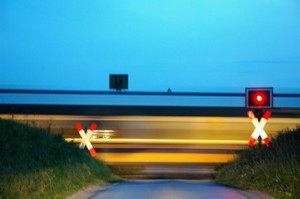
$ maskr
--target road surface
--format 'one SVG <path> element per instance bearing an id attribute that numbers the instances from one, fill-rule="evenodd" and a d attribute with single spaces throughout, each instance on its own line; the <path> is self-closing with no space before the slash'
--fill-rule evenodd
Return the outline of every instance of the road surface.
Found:
<path id="1" fill-rule="evenodd" d="M 272 199 L 272 197 L 267 196 L 257 192 L 249 192 L 223 186 L 219 185 L 209 182 L 191 181 L 179 180 L 156 180 L 152 181 L 135 181 L 120 183 L 108 186 L 95 186 L 91 188 L 81 191 L 66 199 L 75 199 L 79 198 L 84 199 Z"/>

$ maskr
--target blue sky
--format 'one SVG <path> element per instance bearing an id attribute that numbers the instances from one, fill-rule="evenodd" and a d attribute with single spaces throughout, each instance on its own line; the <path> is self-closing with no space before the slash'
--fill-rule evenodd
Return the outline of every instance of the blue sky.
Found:
<path id="1" fill-rule="evenodd" d="M 0 0 L 0 88 L 28 89 L 97 90 L 104 91 L 109 90 L 109 74 L 129 74 L 129 91 L 167 91 L 168 87 L 175 91 L 206 92 L 243 92 L 245 87 L 274 87 L 274 92 L 287 92 L 300 93 L 300 0 L 190 0 L 186 1 L 174 0 L 170 1 L 164 0 L 139 1 L 133 0 L 91 0 L 87 1 L 77 0 L 13 0 Z"/>

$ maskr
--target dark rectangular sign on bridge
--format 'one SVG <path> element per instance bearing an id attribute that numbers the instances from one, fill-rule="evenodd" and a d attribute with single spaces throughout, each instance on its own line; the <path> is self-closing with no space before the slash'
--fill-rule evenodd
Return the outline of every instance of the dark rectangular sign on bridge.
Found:
<path id="1" fill-rule="evenodd" d="M 110 89 L 120 91 L 123 89 L 128 89 L 128 75 L 126 74 L 110 74 Z"/>

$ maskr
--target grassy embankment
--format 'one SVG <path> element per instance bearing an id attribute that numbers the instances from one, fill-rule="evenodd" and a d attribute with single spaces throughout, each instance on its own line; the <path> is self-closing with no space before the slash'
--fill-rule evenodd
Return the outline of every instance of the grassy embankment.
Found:
<path id="1" fill-rule="evenodd" d="M 100 162 L 90 157 L 86 150 L 81 150 L 73 143 L 67 143 L 62 136 L 50 134 L 45 130 L 31 127 L 13 121 L 0 119 L 0 198 L 63 198 L 89 185 L 97 183 L 102 183 L 110 181 L 118 180 L 118 177 L 111 173 L 107 166 Z"/>
<path id="2" fill-rule="evenodd" d="M 216 182 L 249 190 L 256 190 L 264 192 L 278 199 L 300 199 L 300 127 L 293 130 L 287 130 L 280 132 L 276 138 L 272 139 L 271 146 L 267 148 L 263 145 L 260 149 L 259 145 L 246 150 L 241 153 L 236 161 L 227 164 L 220 167 L 216 175 Z"/>

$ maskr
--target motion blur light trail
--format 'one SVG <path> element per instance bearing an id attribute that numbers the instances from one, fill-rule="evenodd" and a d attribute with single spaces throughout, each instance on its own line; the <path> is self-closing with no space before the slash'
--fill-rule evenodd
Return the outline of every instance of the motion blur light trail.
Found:
<path id="1" fill-rule="evenodd" d="M 228 150 L 225 153 L 220 150 L 216 153 L 211 152 L 207 153 L 200 152 L 200 154 L 197 146 L 203 144 L 216 145 L 223 145 L 225 148 L 227 144 L 240 145 L 242 146 L 247 144 L 247 140 L 201 140 L 167 139 L 93 139 L 91 143 L 110 144 L 126 144 L 128 148 L 133 147 L 127 145 L 135 144 L 139 144 L 144 145 L 147 149 L 151 144 L 153 148 L 158 149 L 154 152 L 144 152 L 148 150 L 137 148 L 135 149 L 137 150 L 128 152 L 123 145 L 122 149 L 119 148 L 118 152 L 113 152 L 114 150 L 108 148 L 99 152 L 98 153 L 97 158 L 102 160 L 108 163 L 114 164 L 119 163 L 222 163 L 230 161 L 234 159 L 237 155 L 233 153 L 226 154 Z M 172 152 L 165 152 L 165 149 L 158 145 L 160 144 L 169 145 Z M 67 141 L 72 141 L 78 143 L 83 139 L 77 138 L 72 139 L 70 138 L 66 138 Z M 193 145 L 197 145 L 195 147 L 189 150 L 189 152 L 185 152 L 186 147 L 187 143 L 189 146 Z M 102 145 L 97 145 L 100 147 Z M 148 144 L 146 147 L 145 144 Z"/>
<path id="2" fill-rule="evenodd" d="M 72 141 L 79 144 L 82 140 L 75 127 L 76 122 L 80 122 L 85 130 L 93 123 L 96 123 L 98 127 L 97 132 L 90 141 L 97 152 L 96 158 L 101 159 L 110 164 L 143 163 L 178 163 L 182 164 L 203 163 L 221 163 L 229 161 L 235 158 L 239 151 L 247 148 L 248 140 L 253 130 L 253 125 L 245 113 L 245 117 L 197 117 L 193 116 L 189 117 L 179 116 L 86 116 L 64 115 L 0 115 L 1 118 L 13 119 L 47 129 L 51 127 L 51 132 L 62 134 L 67 141 Z M 266 132 L 271 138 L 277 135 L 278 131 L 288 128 L 294 128 L 300 124 L 300 119 L 296 117 L 290 118 L 271 117 L 265 129 Z"/>
<path id="3" fill-rule="evenodd" d="M 93 139 L 92 142 L 95 143 L 128 143 L 126 144 L 134 143 L 153 144 L 247 144 L 247 140 L 197 140 L 171 139 L 129 139 L 123 138 L 125 139 L 121 139 L 115 138 L 117 139 Z M 76 142 L 80 142 L 83 140 L 80 138 L 66 138 L 65 140 L 70 142 L 71 141 Z"/>
<path id="4" fill-rule="evenodd" d="M 161 153 L 99 153 L 97 157 L 99 159 L 104 161 L 108 163 L 125 163 L 123 162 L 130 163 L 224 163 L 233 160 L 238 155 L 232 154 L 204 154 L 182 153 L 163 153 L 159 152 Z"/>

